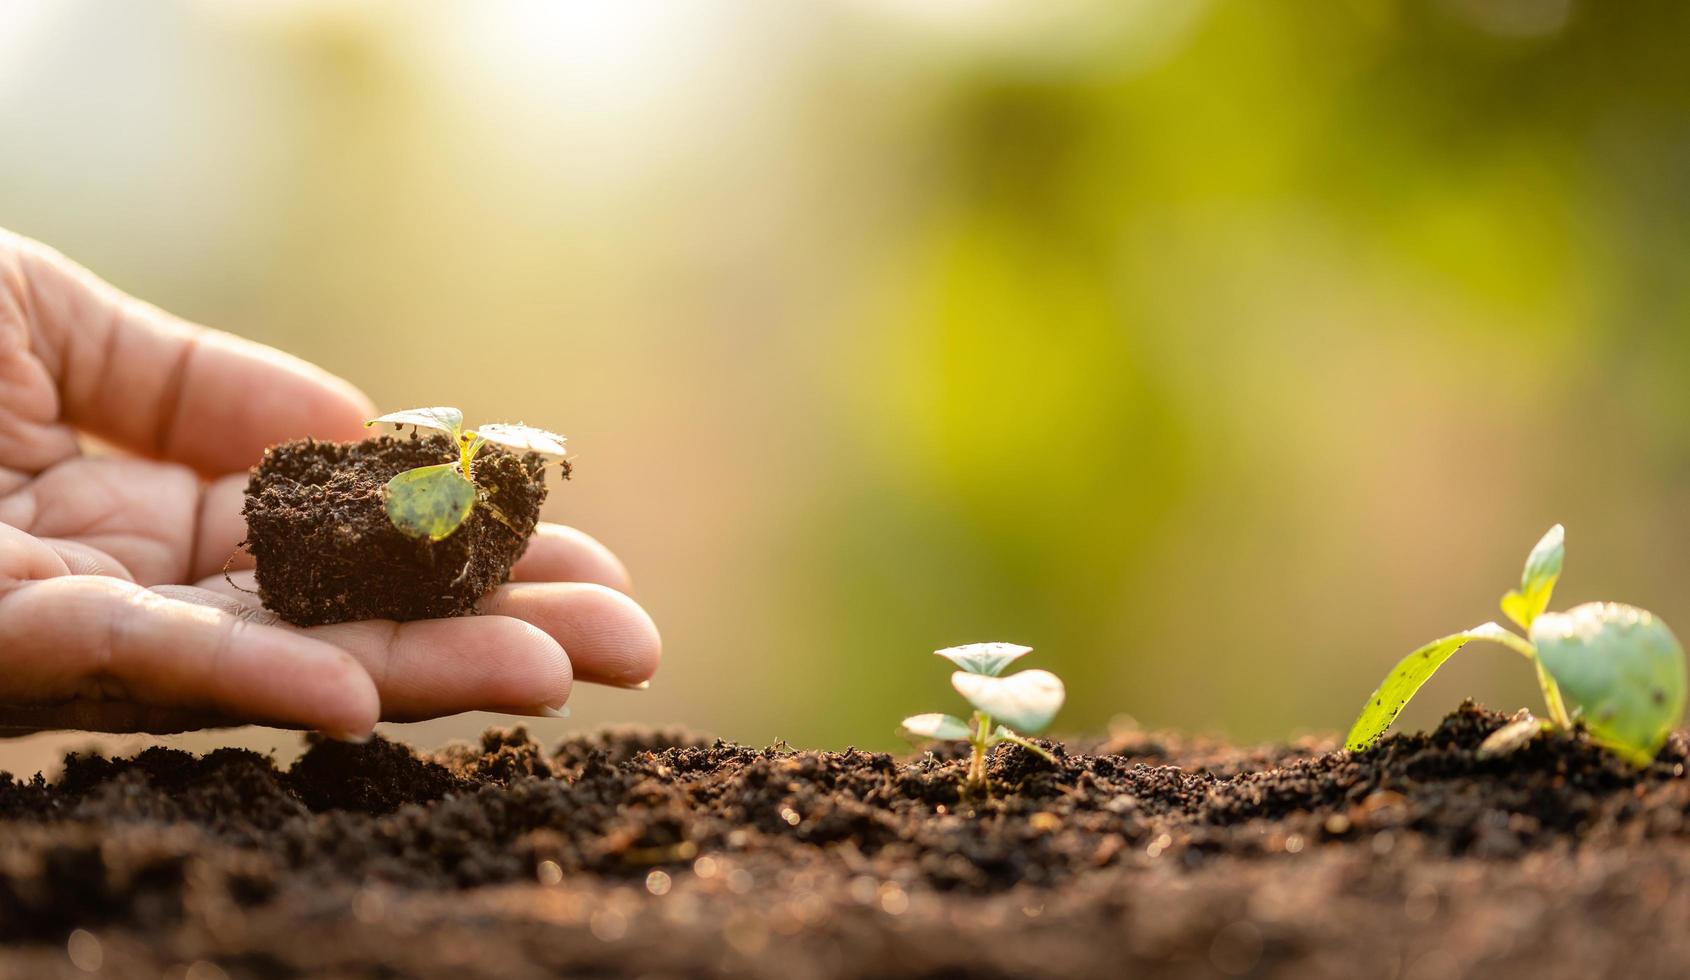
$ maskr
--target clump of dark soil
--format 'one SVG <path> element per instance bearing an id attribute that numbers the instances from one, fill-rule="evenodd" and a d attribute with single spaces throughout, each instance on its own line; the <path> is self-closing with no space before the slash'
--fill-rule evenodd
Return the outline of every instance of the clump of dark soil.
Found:
<path id="1" fill-rule="evenodd" d="M 383 509 L 382 486 L 396 474 L 416 467 L 457 460 L 457 448 L 446 436 L 419 437 L 414 433 L 408 438 L 383 437 L 358 443 L 322 443 L 307 439 L 271 447 L 250 478 L 244 511 L 249 533 L 245 545 L 255 558 L 258 589 L 264 606 L 296 625 L 315 625 L 364 619 L 414 620 L 467 614 L 481 597 L 508 580 L 511 566 L 524 550 L 546 495 L 543 458 L 534 454 L 517 455 L 491 443 L 480 449 L 472 471 L 482 497 L 464 524 L 441 542 L 408 537 L 393 526 Z M 559 462 L 560 471 L 567 479 L 569 463 Z"/>
<path id="2" fill-rule="evenodd" d="M 1683 976 L 1690 963 L 1690 797 L 1684 733 L 1675 734 L 1649 769 L 1631 770 L 1577 735 L 1543 735 L 1511 758 L 1479 760 L 1476 746 L 1507 718 L 1466 705 L 1429 733 L 1393 736 L 1357 755 L 1313 742 L 1251 750 L 1133 732 L 1076 751 L 1050 742 L 1059 766 L 1007 745 L 992 760 L 993 798 L 959 795 L 960 758 L 754 749 L 668 731 L 583 735 L 546 750 L 518 730 L 489 732 L 480 743 L 425 756 L 381 739 L 360 747 L 320 741 L 285 772 L 255 753 L 224 751 L 201 757 L 157 749 L 120 761 L 73 757 L 58 782 L 0 780 L 0 976 L 82 976 L 69 955 L 99 948 L 102 976 L 172 976 L 201 960 L 231 976 L 1112 977 L 1128 976 L 1387 977 Z"/>

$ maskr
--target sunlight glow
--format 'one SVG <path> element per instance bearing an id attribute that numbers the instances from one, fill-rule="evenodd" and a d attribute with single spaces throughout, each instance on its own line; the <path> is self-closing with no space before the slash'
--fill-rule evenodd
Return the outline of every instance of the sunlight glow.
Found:
<path id="1" fill-rule="evenodd" d="M 30 64 L 26 54 L 32 47 L 32 43 L 42 36 L 51 15 L 62 13 L 62 8 L 48 0 L 8 0 L 0 4 L 0 95 L 13 90 L 12 83 L 26 75 Z"/>

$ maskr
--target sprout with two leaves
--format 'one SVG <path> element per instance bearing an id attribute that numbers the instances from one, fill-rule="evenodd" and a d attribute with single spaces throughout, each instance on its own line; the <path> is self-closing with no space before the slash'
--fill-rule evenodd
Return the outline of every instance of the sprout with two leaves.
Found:
<path id="1" fill-rule="evenodd" d="M 457 461 L 419 467 L 397 474 L 382 487 L 385 511 L 393 525 L 406 536 L 441 541 L 456 531 L 468 518 L 480 496 L 473 478 L 474 457 L 484 444 L 490 442 L 518 451 L 560 457 L 566 453 L 564 436 L 522 424 L 490 423 L 473 430 L 464 430 L 462 411 L 451 407 L 428 407 L 388 413 L 366 423 L 366 427 L 382 423 L 432 429 L 446 434 L 460 450 Z M 496 516 L 503 518 L 490 502 L 484 501 Z"/>
<path id="2" fill-rule="evenodd" d="M 1049 671 L 1037 669 L 1000 676 L 1011 663 L 1032 651 L 1030 647 L 996 642 L 966 645 L 934 651 L 961 668 L 952 675 L 952 685 L 975 709 L 969 721 L 944 713 L 921 714 L 904 719 L 900 733 L 913 741 L 962 741 L 970 744 L 972 751 L 965 785 L 970 791 L 987 789 L 986 763 L 988 751 L 1001 742 L 1015 743 L 1053 763 L 1057 762 L 1049 752 L 1022 736 L 1042 732 L 1060 709 L 1066 696 L 1063 682 Z"/>
<path id="3" fill-rule="evenodd" d="M 1523 637 L 1492 622 L 1433 641 L 1400 661 L 1369 699 L 1345 741 L 1347 750 L 1365 749 L 1385 732 L 1412 696 L 1456 652 L 1474 639 L 1497 643 L 1514 651 L 1533 664 L 1551 721 L 1543 722 L 1524 712 L 1489 737 L 1478 749 L 1481 756 L 1502 755 L 1517 749 L 1546 727 L 1568 728 L 1582 723 L 1597 742 L 1637 767 L 1652 761 L 1685 708 L 1687 680 L 1683 649 L 1666 625 L 1647 611 L 1618 603 L 1587 603 L 1562 613 L 1545 612 L 1564 560 L 1564 531 L 1558 524 L 1542 537 L 1527 559 L 1520 586 L 1503 597 L 1500 609 L 1527 634 Z"/>

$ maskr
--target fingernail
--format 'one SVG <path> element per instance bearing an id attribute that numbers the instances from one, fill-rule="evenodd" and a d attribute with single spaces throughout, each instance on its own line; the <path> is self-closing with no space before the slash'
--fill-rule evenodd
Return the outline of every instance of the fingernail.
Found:
<path id="1" fill-rule="evenodd" d="M 651 682 L 649 679 L 636 683 L 621 683 L 609 685 L 616 688 L 633 691 L 645 691 L 651 689 Z"/>
<path id="2" fill-rule="evenodd" d="M 370 741 L 373 733 L 369 732 L 361 734 L 349 732 L 325 731 L 321 733 L 326 737 L 334 740 L 354 744 L 365 744 Z"/>
<path id="3" fill-rule="evenodd" d="M 571 709 L 567 706 L 555 706 L 540 705 L 530 710 L 535 716 L 560 719 L 571 717 Z"/>

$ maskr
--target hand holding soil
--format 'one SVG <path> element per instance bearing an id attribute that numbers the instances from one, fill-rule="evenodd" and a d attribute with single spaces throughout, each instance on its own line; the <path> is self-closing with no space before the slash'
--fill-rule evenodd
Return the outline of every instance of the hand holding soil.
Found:
<path id="1" fill-rule="evenodd" d="M 479 615 L 442 619 L 371 619 L 297 628 L 259 605 L 249 554 L 236 548 L 248 533 L 240 512 L 249 472 L 270 446 L 296 439 L 359 441 L 374 411 L 367 398 L 344 381 L 281 352 L 176 319 L 119 292 L 40 244 L 0 231 L 0 734 L 59 728 L 166 731 L 246 721 L 319 729 L 343 737 L 363 737 L 378 720 L 412 720 L 477 709 L 536 715 L 554 714 L 568 698 L 574 679 L 630 687 L 649 679 L 659 659 L 659 637 L 648 615 L 629 598 L 626 571 L 604 546 L 572 528 L 539 523 L 509 577 L 478 602 Z M 97 439 L 103 448 L 91 453 L 81 437 Z"/>

